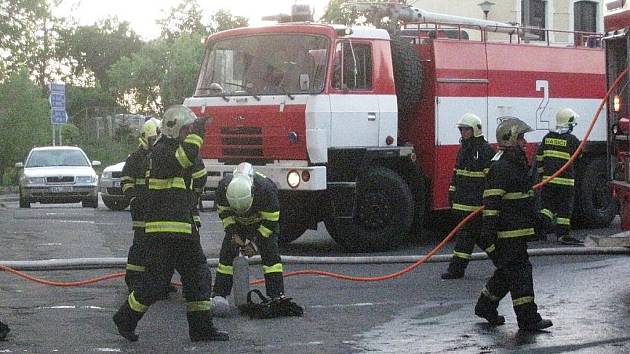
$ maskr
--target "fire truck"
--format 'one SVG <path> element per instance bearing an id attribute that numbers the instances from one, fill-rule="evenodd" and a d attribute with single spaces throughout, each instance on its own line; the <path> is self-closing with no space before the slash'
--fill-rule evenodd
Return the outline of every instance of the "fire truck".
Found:
<path id="1" fill-rule="evenodd" d="M 615 193 L 621 203 L 621 225 L 624 230 L 630 230 L 630 108 L 628 104 L 630 97 L 628 89 L 628 81 L 629 75 L 625 72 L 618 86 L 611 92 L 610 103 L 607 108 L 608 146 L 609 153 L 607 157 L 608 174 Z M 604 16 L 605 32 L 604 40 L 606 49 L 607 81 L 608 87 L 612 86 L 616 80 L 628 67 L 630 44 L 630 1 L 617 0 L 613 1 L 608 0 L 606 4 L 606 12 Z"/>
<path id="2" fill-rule="evenodd" d="M 513 116 L 524 120 L 537 131 L 528 134 L 530 158 L 536 144 L 553 125 L 556 111 L 569 106 L 584 117 L 575 134 L 582 137 L 606 90 L 604 56 L 598 35 L 558 31 L 558 35 L 576 39 L 568 44 L 556 45 L 535 35 L 552 30 L 532 30 L 505 23 L 432 13 L 402 4 L 380 3 L 362 8 L 405 23 L 404 29 L 391 34 L 384 29 L 305 22 L 280 23 L 268 26 L 232 29 L 209 36 L 194 95 L 184 101 L 198 116 L 212 117 L 201 153 L 208 171 L 208 188 L 212 189 L 241 162 L 248 161 L 278 185 L 281 208 L 280 242 L 291 242 L 322 221 L 332 238 L 349 251 L 377 251 L 395 248 L 408 240 L 422 238 L 422 225 L 431 219 L 432 223 L 449 207 L 447 194 L 461 137 L 455 124 L 464 113 L 472 112 L 482 118 L 484 135 L 492 143 L 496 143 L 494 131 L 502 118 Z M 615 206 L 606 182 L 606 122 L 602 119 L 595 128 L 579 163 L 577 210 L 584 225 L 607 225 L 615 214 Z"/>

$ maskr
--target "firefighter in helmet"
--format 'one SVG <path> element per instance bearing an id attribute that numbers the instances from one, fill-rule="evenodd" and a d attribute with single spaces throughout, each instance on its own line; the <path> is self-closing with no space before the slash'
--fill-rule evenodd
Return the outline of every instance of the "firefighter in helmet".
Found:
<path id="1" fill-rule="evenodd" d="M 542 205 L 540 212 L 543 224 L 553 229 L 559 242 L 570 245 L 583 245 L 582 241 L 569 235 L 574 202 L 575 167 L 572 163 L 558 176 L 547 183 L 541 191 Z M 570 108 L 563 108 L 556 113 L 556 129 L 545 135 L 541 142 L 536 154 L 536 165 L 539 178 L 543 180 L 547 179 L 562 167 L 576 151 L 580 142 L 572 133 L 573 128 L 577 124 L 578 114 Z"/>
<path id="2" fill-rule="evenodd" d="M 462 219 L 472 212 L 481 207 L 481 203 L 486 175 L 489 169 L 491 160 L 495 153 L 483 136 L 481 120 L 478 116 L 472 113 L 467 113 L 462 116 L 457 125 L 461 135 L 461 146 L 458 153 L 449 190 L 449 201 L 453 212 L 458 219 Z M 454 279 L 463 277 L 474 247 L 476 244 L 490 255 L 494 250 L 494 244 L 484 244 L 479 237 L 481 226 L 481 215 L 471 220 L 463 226 L 458 235 L 452 258 L 447 271 L 441 275 L 442 279 Z"/>
<path id="3" fill-rule="evenodd" d="M 134 232 L 133 243 L 129 250 L 127 260 L 125 280 L 130 294 L 135 287 L 139 282 L 141 274 L 145 269 L 143 259 L 143 253 L 141 247 L 144 237 L 145 221 L 144 214 L 146 206 L 147 189 L 145 181 L 146 159 L 159 135 L 160 121 L 155 118 L 150 118 L 144 123 L 139 141 L 138 149 L 127 157 L 122 171 L 121 184 L 122 191 L 130 201 L 130 207 L 132 222 L 132 228 Z"/>
<path id="4" fill-rule="evenodd" d="M 493 261 L 497 268 L 483 289 L 475 307 L 475 314 L 485 319 L 492 325 L 502 325 L 506 319 L 497 313 L 499 302 L 509 291 L 520 329 L 532 331 L 539 330 L 552 326 L 552 321 L 540 317 L 535 301 L 532 274 L 532 266 L 529 260 L 527 250 L 527 238 L 536 234 L 534 229 L 536 213 L 531 180 L 527 173 L 529 168 L 524 148 L 526 144 L 524 134 L 533 130 L 527 124 L 517 118 L 510 117 L 502 120 L 496 129 L 496 136 L 500 151 L 494 156 L 486 181 L 486 186 L 482 196 L 484 206 L 481 237 L 496 245 L 495 255 Z"/>
<path id="5" fill-rule="evenodd" d="M 255 172 L 252 165 L 248 163 L 242 163 L 237 166 L 232 175 L 224 177 L 219 183 L 216 193 L 217 210 L 225 230 L 225 236 L 222 243 L 216 277 L 216 281 L 213 288 L 213 300 L 218 312 L 225 312 L 228 307 L 227 297 L 231 291 L 233 279 L 233 260 L 240 252 L 246 256 L 252 256 L 259 251 L 261 258 L 267 296 L 274 302 L 281 304 L 284 309 L 278 309 L 286 315 L 301 315 L 302 308 L 284 297 L 283 268 L 279 253 L 278 241 L 279 223 L 280 214 L 277 188 L 273 181 L 259 172 Z"/>
<path id="6" fill-rule="evenodd" d="M 194 113 L 184 106 L 176 105 L 166 110 L 162 123 L 162 135 L 151 151 L 147 171 L 147 207 L 145 217 L 145 242 L 143 247 L 147 255 L 140 283 L 129 295 L 127 300 L 116 313 L 113 318 L 119 333 L 129 341 L 135 341 L 139 338 L 135 331 L 137 324 L 153 303 L 158 300 L 163 290 L 170 282 L 173 271 L 177 270 L 181 277 L 186 305 L 189 334 L 191 341 L 202 341 L 229 340 L 228 334 L 215 328 L 212 321 L 211 282 L 211 274 L 200 243 L 200 236 L 193 217 L 193 211 L 199 198 L 193 189 L 194 167 L 201 163 L 198 154 L 204 138 L 206 119 L 197 119 Z M 198 179 L 205 181 L 205 176 Z"/>

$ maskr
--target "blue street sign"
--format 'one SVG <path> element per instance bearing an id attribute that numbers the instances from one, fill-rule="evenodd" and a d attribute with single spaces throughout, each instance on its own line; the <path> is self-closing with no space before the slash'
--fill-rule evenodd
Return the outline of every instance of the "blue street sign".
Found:
<path id="1" fill-rule="evenodd" d="M 54 109 L 52 110 L 51 111 L 51 123 L 54 124 L 63 124 L 67 123 L 67 114 L 64 110 L 60 110 Z"/>
<path id="2" fill-rule="evenodd" d="M 51 93 L 50 100 L 51 107 L 54 109 L 65 110 L 65 96 L 64 94 L 56 93 Z"/>
<path id="3" fill-rule="evenodd" d="M 63 124 L 67 123 L 68 118 L 65 110 L 66 106 L 65 97 L 65 83 L 50 83 L 50 97 L 49 99 L 51 107 L 51 124 Z"/>

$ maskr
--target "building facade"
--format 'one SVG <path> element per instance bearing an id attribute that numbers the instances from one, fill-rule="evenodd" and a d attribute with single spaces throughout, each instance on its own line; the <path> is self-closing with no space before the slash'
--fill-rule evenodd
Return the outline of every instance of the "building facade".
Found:
<path id="1" fill-rule="evenodd" d="M 408 2 L 411 5 L 429 11 L 453 15 L 492 20 L 507 23 L 516 23 L 529 27 L 545 28 L 560 31 L 566 31 L 603 32 L 603 12 L 605 0 L 495 0 L 491 1 L 485 0 L 417 0 Z M 538 39 L 554 43 L 574 43 L 575 37 L 571 34 L 556 32 L 537 31 Z M 482 9 L 482 3 L 486 3 L 486 14 Z"/>

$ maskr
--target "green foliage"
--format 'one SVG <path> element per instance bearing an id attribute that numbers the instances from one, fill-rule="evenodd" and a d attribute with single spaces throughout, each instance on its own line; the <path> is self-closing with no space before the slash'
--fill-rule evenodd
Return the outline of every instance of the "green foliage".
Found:
<path id="1" fill-rule="evenodd" d="M 197 0 L 182 0 L 181 3 L 171 8 L 170 13 L 166 18 L 155 21 L 161 26 L 161 38 L 167 41 L 173 41 L 177 38 L 183 35 L 199 34 L 204 35 L 208 35 L 208 28 L 202 23 L 202 12 L 198 3 Z"/>
<path id="2" fill-rule="evenodd" d="M 56 72 L 52 65 L 55 56 L 58 33 L 63 24 L 63 20 L 52 16 L 50 11 L 51 7 L 49 0 L 12 0 L 8 1 L 0 1 L 0 50 L 2 61 L 0 65 L 0 82 L 9 75 L 27 68 L 29 72 L 35 79 L 42 91 Z"/>
<path id="3" fill-rule="evenodd" d="M 399 23 L 390 23 L 375 15 L 368 12 L 362 12 L 352 9 L 345 4 L 349 5 L 356 1 L 350 0 L 330 0 L 328 5 L 324 14 L 320 19 L 321 22 L 330 23 L 350 25 L 358 24 L 367 25 L 372 25 L 378 28 L 382 28 L 390 30 L 395 30 L 399 27 Z M 373 0 L 369 2 L 379 3 L 377 2 L 385 3 L 389 2 L 389 0 Z M 405 4 L 407 3 L 403 0 L 399 0 L 398 3 Z"/>
<path id="4" fill-rule="evenodd" d="M 197 77 L 203 56 L 204 51 L 204 47 L 198 36 L 183 36 L 176 40 L 167 50 L 167 65 L 161 75 L 160 84 L 160 94 L 163 107 L 167 107 L 173 104 L 182 104 L 185 98 L 189 97 L 193 94 L 197 81 Z"/>
<path id="5" fill-rule="evenodd" d="M 238 16 L 233 16 L 230 11 L 224 10 L 221 9 L 211 16 L 211 20 L 210 31 L 213 33 L 222 31 L 234 28 L 245 27 L 249 25 L 248 19 L 244 17 Z"/>
<path id="6" fill-rule="evenodd" d="M 0 129 L 0 169 L 0 178 L 7 166 L 12 166 L 15 162 L 24 161 L 30 149 L 34 146 L 51 144 L 52 135 L 49 115 L 50 109 L 47 99 L 41 97 L 41 91 L 30 80 L 27 72 L 23 70 L 9 75 L 4 82 L 0 84 L 0 126 L 4 129 Z"/>
<path id="7" fill-rule="evenodd" d="M 61 125 L 61 131 L 62 141 L 64 145 L 76 145 L 80 141 L 81 133 L 78 127 L 70 123 Z"/>
<path id="8" fill-rule="evenodd" d="M 140 38 L 131 28 L 128 22 L 120 22 L 115 18 L 109 18 L 90 26 L 82 26 L 65 29 L 60 35 L 58 55 L 69 60 L 72 68 L 72 76 L 84 79 L 85 83 L 91 86 L 99 85 L 105 88 L 109 87 L 107 72 L 112 65 L 124 57 L 128 57 L 140 50 L 144 44 Z"/>

